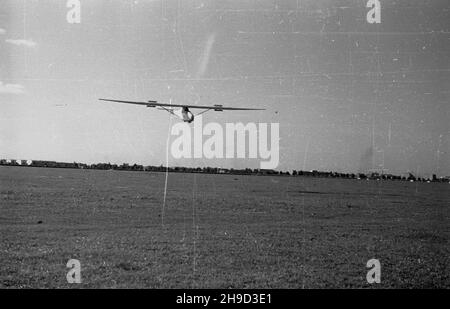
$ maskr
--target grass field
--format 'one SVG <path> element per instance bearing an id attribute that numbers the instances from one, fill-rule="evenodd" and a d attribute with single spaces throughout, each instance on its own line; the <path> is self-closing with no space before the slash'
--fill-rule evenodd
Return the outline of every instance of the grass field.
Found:
<path id="1" fill-rule="evenodd" d="M 166 204 L 163 209 L 165 173 L 157 173 L 9 167 L 0 167 L 0 288 L 14 287 L 165 288 L 373 288 L 450 287 L 450 202 L 450 185 L 442 183 L 421 183 L 286 177 L 217 175 L 169 173 Z M 68 285 L 66 263 L 73 258 L 81 262 L 82 285 Z M 381 283 L 373 285 L 366 283 L 367 261 L 373 258 L 379 259 L 381 266 Z"/>

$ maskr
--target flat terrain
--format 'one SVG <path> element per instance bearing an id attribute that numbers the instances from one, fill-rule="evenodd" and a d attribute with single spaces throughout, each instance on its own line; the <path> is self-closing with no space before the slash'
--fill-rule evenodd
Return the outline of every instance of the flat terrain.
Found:
<path id="1" fill-rule="evenodd" d="M 74 258 L 81 262 L 82 287 L 123 288 L 321 288 L 332 287 L 373 288 L 450 287 L 450 185 L 442 183 L 421 183 L 292 177 L 244 176 L 169 173 L 165 208 L 164 206 L 165 173 L 157 173 L 9 167 L 0 167 L 0 287 L 76 287 L 66 282 L 67 260 Z M 381 284 L 370 285 L 366 281 L 367 261 L 373 258 L 379 259 L 381 266 Z"/>

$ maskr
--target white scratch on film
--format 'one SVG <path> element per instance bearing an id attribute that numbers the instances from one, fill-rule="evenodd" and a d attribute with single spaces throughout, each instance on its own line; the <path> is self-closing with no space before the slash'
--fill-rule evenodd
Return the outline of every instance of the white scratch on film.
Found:
<path id="1" fill-rule="evenodd" d="M 166 143 L 166 168 L 165 179 L 164 194 L 162 210 L 161 218 L 162 226 L 164 226 L 164 218 L 166 202 L 167 192 L 168 179 L 169 167 L 169 147 L 171 128 L 172 116 L 169 112 L 169 122 L 167 138 Z"/>

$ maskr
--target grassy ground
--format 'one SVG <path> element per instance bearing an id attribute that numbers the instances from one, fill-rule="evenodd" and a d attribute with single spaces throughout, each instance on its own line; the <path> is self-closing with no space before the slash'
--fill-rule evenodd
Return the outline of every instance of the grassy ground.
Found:
<path id="1" fill-rule="evenodd" d="M 169 174 L 166 204 L 163 210 L 165 173 L 154 173 L 9 167 L 0 167 L 0 287 L 75 287 L 66 282 L 67 260 L 74 258 L 81 262 L 82 283 L 79 287 L 212 288 L 308 288 L 343 287 L 372 288 L 450 287 L 449 237 L 450 233 L 450 184 L 438 184 L 307 178 L 188 174 Z M 381 261 L 381 283 L 374 286 L 366 283 L 367 261 L 375 257 Z"/>

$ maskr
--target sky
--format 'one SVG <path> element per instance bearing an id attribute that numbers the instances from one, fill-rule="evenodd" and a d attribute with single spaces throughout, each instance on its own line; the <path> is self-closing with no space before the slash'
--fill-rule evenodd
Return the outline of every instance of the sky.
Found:
<path id="1" fill-rule="evenodd" d="M 279 170 L 315 170 L 349 172 L 366 172 L 377 169 L 396 174 L 413 173 L 420 176 L 450 176 L 450 3 L 446 0 L 381 0 L 381 23 L 368 24 L 366 0 L 293 0 L 125 1 L 81 0 L 81 23 L 68 24 L 66 0 L 2 0 L 0 6 L 0 158 L 31 159 L 94 163 L 99 162 L 165 165 L 167 145 L 175 138 L 168 134 L 177 120 L 165 112 L 143 107 L 101 102 L 98 98 L 169 102 L 181 104 L 239 106 L 267 109 L 265 111 L 205 113 L 202 123 L 279 123 L 280 138 Z M 260 159 L 176 159 L 169 156 L 170 166 L 209 166 L 233 168 L 259 168 Z"/>

